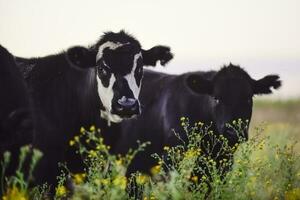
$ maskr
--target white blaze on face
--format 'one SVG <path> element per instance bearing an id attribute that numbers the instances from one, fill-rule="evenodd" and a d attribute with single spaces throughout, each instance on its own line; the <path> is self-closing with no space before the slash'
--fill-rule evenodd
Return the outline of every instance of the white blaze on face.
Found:
<path id="1" fill-rule="evenodd" d="M 113 50 L 130 43 L 123 43 L 123 44 L 118 42 L 116 43 L 109 41 L 107 42 L 106 42 L 100 46 L 99 46 L 97 55 L 96 56 L 96 62 L 103 57 L 103 53 L 104 49 L 108 48 Z"/>
<path id="2" fill-rule="evenodd" d="M 135 72 L 137 65 L 137 60 L 142 56 L 141 52 L 137 54 L 134 57 L 133 66 L 131 72 L 124 77 L 127 80 L 129 87 L 133 94 L 135 99 L 138 99 L 140 91 L 140 87 L 137 84 L 135 77 Z"/>
<path id="3" fill-rule="evenodd" d="M 123 120 L 120 116 L 111 113 L 112 109 L 112 100 L 114 96 L 113 88 L 114 82 L 115 84 L 116 79 L 113 73 L 112 73 L 110 78 L 108 87 L 104 87 L 101 81 L 97 75 L 96 77 L 98 89 L 98 94 L 102 103 L 103 107 L 104 105 L 105 110 L 101 110 L 101 117 L 107 120 L 109 127 L 111 122 L 118 123 L 122 121 Z M 125 76 L 124 77 L 127 81 L 130 89 L 133 93 L 135 99 L 138 99 L 140 88 L 137 84 L 134 76 L 135 70 L 137 66 L 137 60 L 142 56 L 141 52 L 134 56 L 133 65 L 131 72 Z M 98 62 L 103 56 L 103 52 L 105 48 L 108 48 L 113 50 L 130 43 L 116 43 L 108 41 L 100 46 L 96 57 L 96 62 Z"/>
<path id="4" fill-rule="evenodd" d="M 98 88 L 98 94 L 105 109 L 104 112 L 102 109 L 101 112 L 101 117 L 107 120 L 108 121 L 108 125 L 110 125 L 110 122 L 118 123 L 122 121 L 122 117 L 121 119 L 118 115 L 111 114 L 112 104 L 112 100 L 114 96 L 113 90 L 112 88 L 116 80 L 114 75 L 112 73 L 111 75 L 109 85 L 107 88 L 102 85 L 101 81 L 98 76 L 96 76 Z"/>

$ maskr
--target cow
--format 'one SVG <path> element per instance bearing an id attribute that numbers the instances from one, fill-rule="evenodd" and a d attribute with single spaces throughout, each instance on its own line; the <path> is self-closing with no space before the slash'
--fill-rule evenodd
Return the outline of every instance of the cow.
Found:
<path id="1" fill-rule="evenodd" d="M 18 162 L 18 157 L 19 147 L 24 145 L 29 144 L 34 136 L 34 119 L 32 107 L 31 102 L 25 82 L 15 62 L 13 55 L 2 46 L 0 44 L 0 90 L 1 94 L 0 103 L 0 150 L 1 164 L 4 158 L 2 154 L 6 151 L 10 151 L 11 153 L 10 163 L 7 167 L 5 175 L 12 175 L 16 169 Z M 1 177 L 4 177 L 4 174 L 1 174 Z M 5 166 L 1 166 L 2 169 Z"/>
<path id="2" fill-rule="evenodd" d="M 235 120 L 240 119 L 245 122 L 251 120 L 253 100 L 254 95 L 272 94 L 272 88 L 277 89 L 282 85 L 278 75 L 270 75 L 258 80 L 253 79 L 245 70 L 238 66 L 231 64 L 222 68 L 218 71 L 199 72 L 190 72 L 179 75 L 173 75 L 147 70 L 144 74 L 143 84 L 140 96 L 141 102 L 144 106 L 143 112 L 138 118 L 125 121 L 121 123 L 121 133 L 114 152 L 124 154 L 131 148 L 136 148 L 138 140 L 142 142 L 150 141 L 151 143 L 145 150 L 137 154 L 128 169 L 127 175 L 137 171 L 145 173 L 150 173 L 150 169 L 158 162 L 150 156 L 157 152 L 159 156 L 164 154 L 163 146 L 167 146 L 171 147 L 180 144 L 182 144 L 174 134 L 173 129 L 178 133 L 181 139 L 187 143 L 187 138 L 180 121 L 180 117 L 188 117 L 190 124 L 201 122 L 211 127 L 210 130 L 217 135 L 221 134 L 228 140 L 228 144 L 232 146 L 241 141 L 232 127 L 226 125 L 231 123 Z M 246 126 L 241 135 L 246 141 L 248 137 L 248 128 Z"/>
<path id="3" fill-rule="evenodd" d="M 171 60 L 173 56 L 169 47 L 159 45 L 147 50 L 142 49 L 141 45 L 138 40 L 124 31 L 118 32 L 105 32 L 96 43 L 88 48 L 77 46 L 70 48 L 65 52 L 39 58 L 31 58 L 29 59 L 17 57 L 16 60 L 29 88 L 34 104 L 35 113 L 37 117 L 37 130 L 33 145 L 45 154 L 38 166 L 35 175 L 37 184 L 47 182 L 52 185 L 56 183 L 56 178 L 59 173 L 57 162 L 66 162 L 70 170 L 75 172 L 82 170 L 81 158 L 76 154 L 74 149 L 69 147 L 69 142 L 79 131 L 81 126 L 86 127 L 93 125 L 100 128 L 102 133 L 110 127 L 121 122 L 122 120 L 131 118 L 137 116 L 141 111 L 141 106 L 138 99 L 143 75 L 143 66 L 155 66 L 158 60 L 163 66 Z"/>

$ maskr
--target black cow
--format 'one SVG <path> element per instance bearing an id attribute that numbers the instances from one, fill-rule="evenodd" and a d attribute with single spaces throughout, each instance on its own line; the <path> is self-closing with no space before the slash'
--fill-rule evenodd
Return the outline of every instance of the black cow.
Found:
<path id="1" fill-rule="evenodd" d="M 31 92 L 34 102 L 35 111 L 38 118 L 37 123 L 37 135 L 33 144 L 44 152 L 44 157 L 41 161 L 35 174 L 37 184 L 46 181 L 51 184 L 55 183 L 56 176 L 58 175 L 58 170 L 57 163 L 66 161 L 71 171 L 78 171 L 82 167 L 79 156 L 75 154 L 75 150 L 69 147 L 68 143 L 79 130 L 81 126 L 88 127 L 94 124 L 104 132 L 113 123 L 118 123 L 125 119 L 136 116 L 141 112 L 140 105 L 138 98 L 140 90 L 143 73 L 143 66 L 154 66 L 158 60 L 164 65 L 173 57 L 168 47 L 162 46 L 156 46 L 148 50 L 143 50 L 139 42 L 133 37 L 123 31 L 117 33 L 109 32 L 104 34 L 95 45 L 89 48 L 79 47 L 73 47 L 62 53 L 45 57 L 28 59 L 20 58 L 16 59 L 25 78 Z"/>
<path id="2" fill-rule="evenodd" d="M 16 65 L 14 58 L 5 48 L 0 45 L 0 93 L 1 91 L 0 100 L 0 153 L 1 161 L 3 158 L 3 153 L 6 151 L 10 151 L 12 154 L 11 162 L 7 170 L 7 175 L 13 173 L 17 166 L 18 162 L 18 155 L 19 147 L 26 144 L 30 143 L 34 135 L 34 125 L 33 114 L 30 100 L 27 88 L 24 80 Z"/>
<path id="3" fill-rule="evenodd" d="M 277 75 L 269 75 L 261 79 L 257 80 L 252 79 L 242 68 L 231 64 L 217 71 L 187 73 L 180 75 L 170 75 L 162 73 L 150 71 L 145 71 L 143 84 L 140 96 L 141 102 L 145 107 L 142 114 L 136 119 L 124 121 L 121 126 L 122 134 L 118 143 L 117 142 L 115 153 L 126 153 L 129 148 L 136 148 L 136 140 L 145 141 L 150 141 L 151 145 L 143 152 L 139 153 L 133 161 L 128 170 L 129 174 L 138 170 L 144 172 L 148 173 L 150 168 L 157 162 L 150 155 L 154 153 L 163 154 L 163 146 L 173 146 L 179 143 L 179 142 L 172 129 L 179 133 L 182 139 L 187 139 L 180 124 L 180 117 L 188 117 L 191 124 L 200 121 L 208 125 L 212 122 L 211 130 L 216 134 L 222 134 L 228 139 L 229 145 L 234 145 L 238 140 L 236 133 L 225 125 L 236 119 L 251 120 L 252 110 L 253 96 L 272 93 L 271 88 L 278 89 L 281 84 Z M 244 138 L 248 139 L 248 129 L 245 129 Z"/>

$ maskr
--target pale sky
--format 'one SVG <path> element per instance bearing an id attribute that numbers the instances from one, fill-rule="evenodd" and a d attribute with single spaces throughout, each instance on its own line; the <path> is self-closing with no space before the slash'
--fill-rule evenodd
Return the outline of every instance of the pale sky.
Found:
<path id="1" fill-rule="evenodd" d="M 171 0 L 87 0 L 83 1 L 75 0 L 0 0 L 0 43 L 15 55 L 22 56 L 41 56 L 56 53 L 75 45 L 86 45 L 93 44 L 104 31 L 117 31 L 124 29 L 135 36 L 141 42 L 142 46 L 146 49 L 158 44 L 170 45 L 176 56 L 166 69 L 157 68 L 169 73 L 179 73 L 198 70 L 218 69 L 224 64 L 232 63 L 241 65 L 255 78 L 259 78 L 270 73 L 280 74 L 284 82 L 282 89 L 274 94 L 273 98 L 300 97 L 300 0 L 187 0 L 183 1 Z"/>

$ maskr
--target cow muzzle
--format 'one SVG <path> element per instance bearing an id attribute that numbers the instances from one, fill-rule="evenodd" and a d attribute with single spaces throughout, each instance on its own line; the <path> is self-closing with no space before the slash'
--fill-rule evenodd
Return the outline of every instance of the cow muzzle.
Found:
<path id="1" fill-rule="evenodd" d="M 119 99 L 115 102 L 113 103 L 112 107 L 112 111 L 113 113 L 118 115 L 122 118 L 130 118 L 136 115 L 140 114 L 140 106 L 138 100 L 134 98 L 128 98 L 124 96 L 123 97 Z"/>

